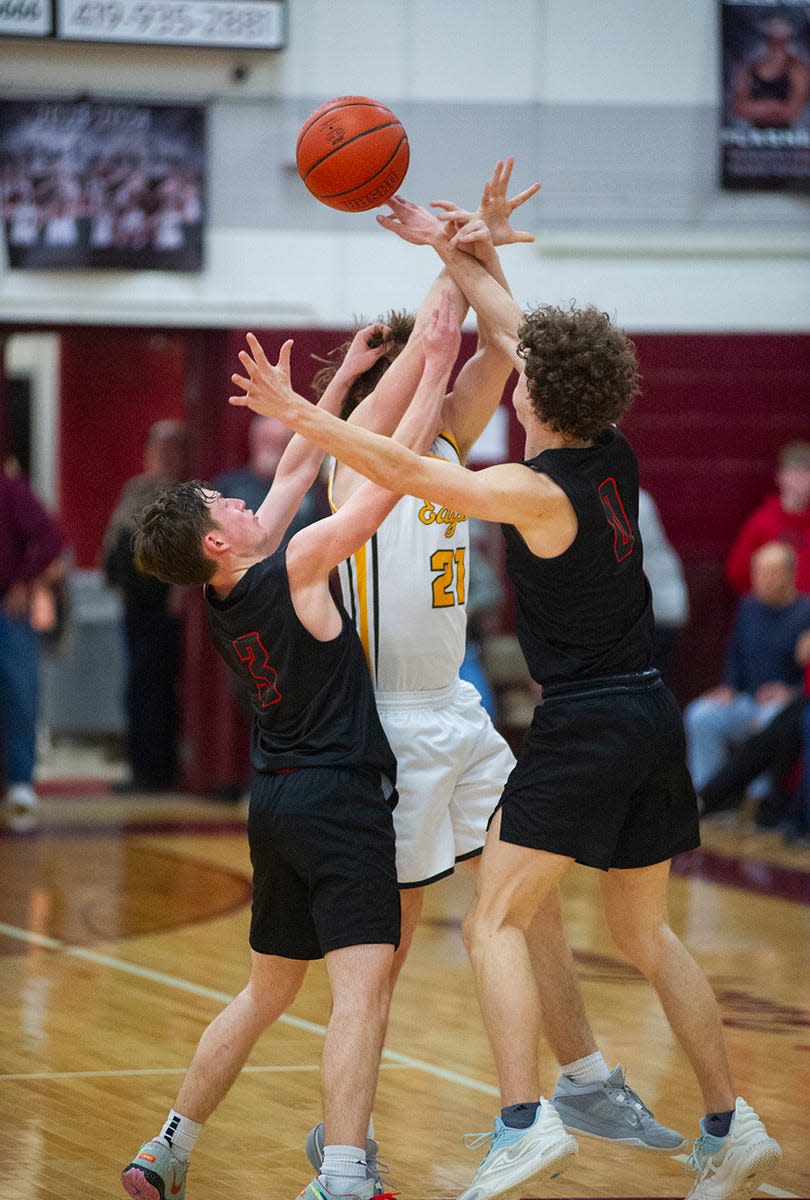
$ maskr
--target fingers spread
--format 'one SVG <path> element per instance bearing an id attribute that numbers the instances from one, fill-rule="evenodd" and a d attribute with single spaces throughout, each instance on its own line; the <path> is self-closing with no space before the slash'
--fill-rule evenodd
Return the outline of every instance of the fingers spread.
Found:
<path id="1" fill-rule="evenodd" d="M 538 183 L 534 183 L 517 194 L 510 202 L 513 209 L 523 204 L 540 190 L 541 185 Z"/>

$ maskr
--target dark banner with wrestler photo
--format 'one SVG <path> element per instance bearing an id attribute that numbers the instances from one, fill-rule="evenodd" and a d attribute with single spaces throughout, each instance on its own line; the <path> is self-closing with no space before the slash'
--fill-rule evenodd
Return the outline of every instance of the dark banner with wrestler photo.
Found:
<path id="1" fill-rule="evenodd" d="M 806 0 L 775 0 L 772 4 L 747 0 L 721 0 L 722 81 L 721 175 L 724 188 L 739 190 L 810 190 L 810 2 Z"/>
<path id="2" fill-rule="evenodd" d="M 205 109 L 196 105 L 152 105 L 117 101 L 28 99 L 0 101 L 0 178 L 3 220 L 9 267 L 17 269 L 90 269 L 198 271 L 202 270 L 205 203 Z"/>

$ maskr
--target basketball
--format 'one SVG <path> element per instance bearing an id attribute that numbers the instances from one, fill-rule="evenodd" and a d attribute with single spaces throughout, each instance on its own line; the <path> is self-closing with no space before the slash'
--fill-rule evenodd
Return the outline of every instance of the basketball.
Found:
<path id="1" fill-rule="evenodd" d="M 409 165 L 409 146 L 406 132 L 397 116 L 380 102 L 361 96 L 344 96 L 328 101 L 311 113 L 301 128 L 296 145 L 296 163 L 299 174 L 310 193 L 325 205 L 345 212 L 361 212 L 383 205 L 401 186 Z"/>

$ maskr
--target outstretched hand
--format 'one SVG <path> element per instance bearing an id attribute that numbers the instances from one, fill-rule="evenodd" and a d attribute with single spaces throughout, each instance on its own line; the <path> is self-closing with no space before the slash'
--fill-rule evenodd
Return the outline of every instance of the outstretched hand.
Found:
<path id="1" fill-rule="evenodd" d="M 235 385 L 243 390 L 245 394 L 231 396 L 228 401 L 231 405 L 247 407 L 261 415 L 274 416 L 283 421 L 299 401 L 305 403 L 293 390 L 290 379 L 290 359 L 293 339 L 285 340 L 279 352 L 278 364 L 274 365 L 268 360 L 259 341 L 252 333 L 247 333 L 247 340 L 250 352 L 243 350 L 238 356 L 248 376 L 232 375 L 231 380 Z"/>
<path id="2" fill-rule="evenodd" d="M 445 231 L 441 221 L 426 209 L 405 199 L 401 196 L 393 196 L 386 202 L 392 210 L 391 214 L 377 215 L 377 222 L 385 228 L 397 233 L 401 238 L 413 244 L 422 245 L 434 244 L 445 236 Z"/>
<path id="3" fill-rule="evenodd" d="M 451 247 L 462 249 L 476 257 L 486 259 L 488 253 L 493 253 L 493 242 L 490 229 L 482 217 L 474 214 L 464 223 L 448 225 L 448 232 L 452 231 L 450 242 Z"/>
<path id="4" fill-rule="evenodd" d="M 359 329 L 354 336 L 341 365 L 348 374 L 355 378 L 366 373 L 389 349 L 389 340 L 391 336 L 391 328 L 378 322 Z"/>
<path id="5" fill-rule="evenodd" d="M 457 313 L 451 303 L 450 292 L 442 291 L 439 307 L 433 310 L 432 319 L 425 329 L 422 336 L 423 350 L 426 362 L 439 371 L 450 370 L 457 357 L 461 342 L 461 331 Z"/>
<path id="6" fill-rule="evenodd" d="M 433 201 L 431 206 L 443 209 L 439 217 L 441 221 L 450 222 L 454 232 L 477 215 L 487 224 L 495 246 L 517 243 L 533 242 L 535 238 L 531 232 L 514 230 L 511 225 L 510 218 L 515 209 L 521 206 L 539 191 L 541 185 L 536 182 L 509 199 L 507 193 L 515 158 L 511 156 L 504 160 L 498 160 L 491 176 L 484 184 L 481 202 L 476 215 L 448 201 L 442 200 Z"/>

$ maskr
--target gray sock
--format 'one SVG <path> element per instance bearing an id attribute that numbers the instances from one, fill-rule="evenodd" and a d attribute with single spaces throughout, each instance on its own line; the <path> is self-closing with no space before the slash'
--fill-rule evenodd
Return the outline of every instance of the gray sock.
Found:
<path id="1" fill-rule="evenodd" d="M 501 1119 L 505 1125 L 511 1128 L 527 1128 L 534 1123 L 539 1106 L 539 1101 L 518 1104 L 506 1107 L 501 1110 Z"/>

